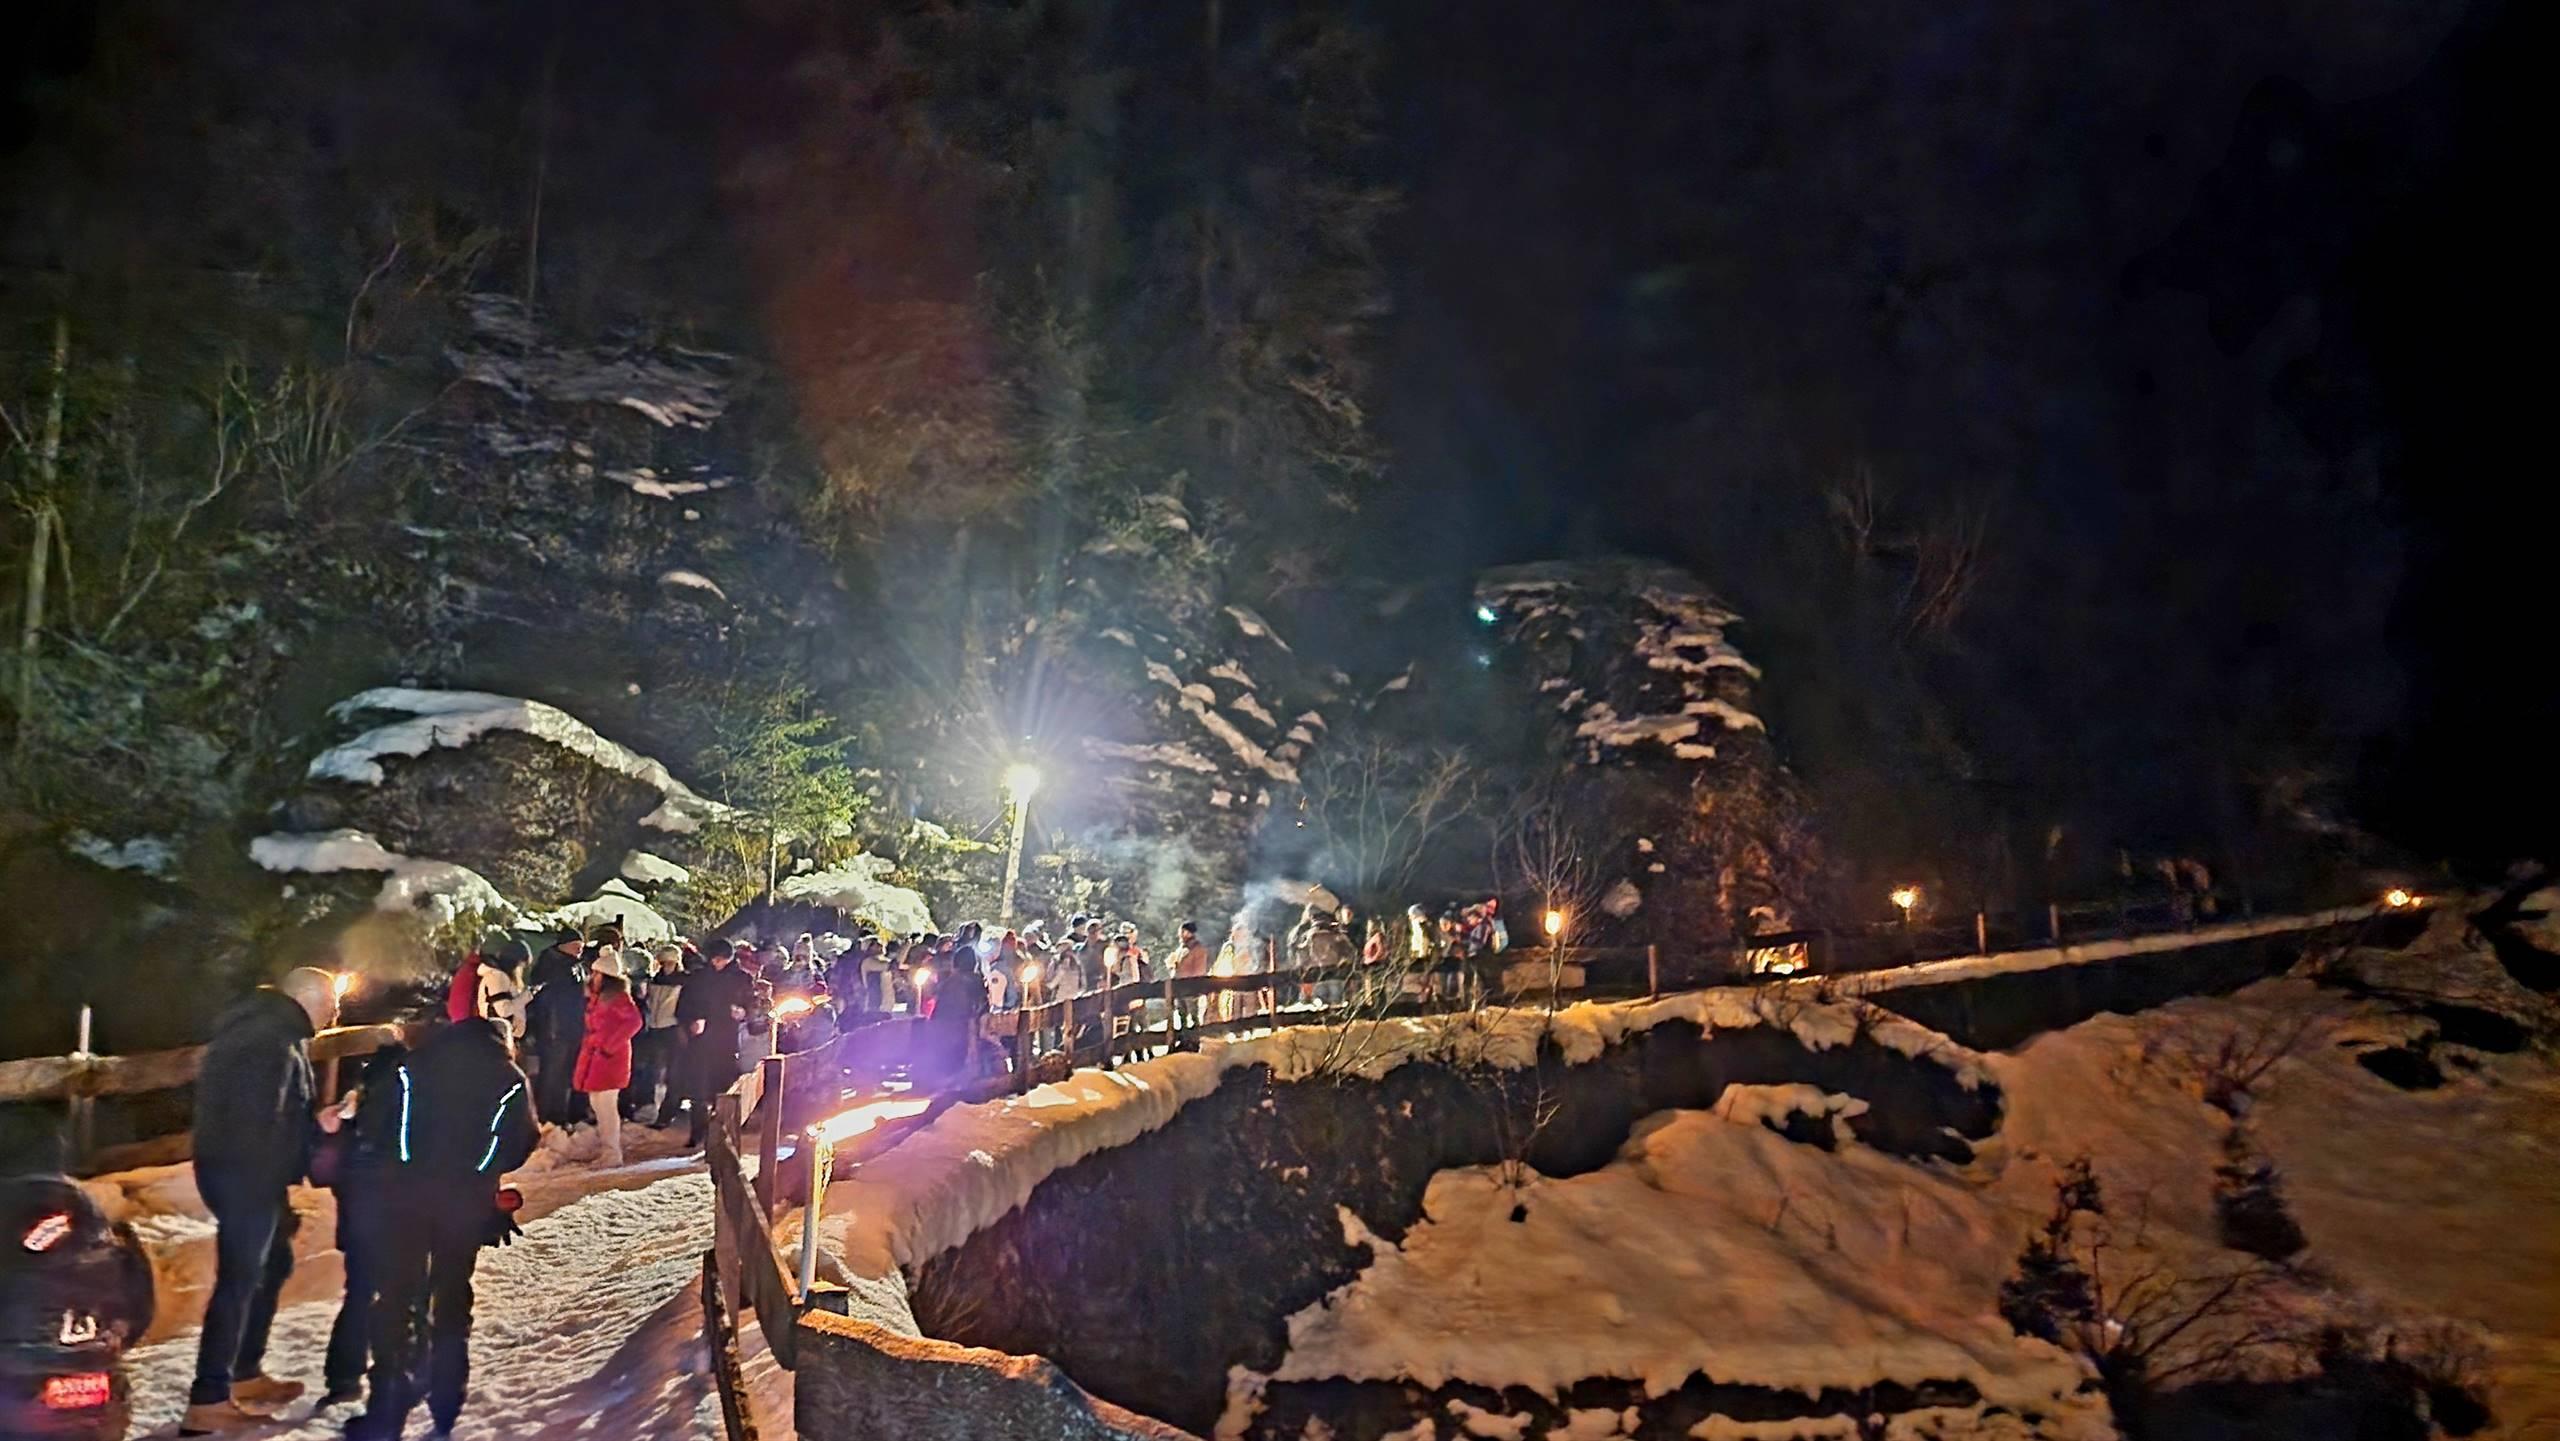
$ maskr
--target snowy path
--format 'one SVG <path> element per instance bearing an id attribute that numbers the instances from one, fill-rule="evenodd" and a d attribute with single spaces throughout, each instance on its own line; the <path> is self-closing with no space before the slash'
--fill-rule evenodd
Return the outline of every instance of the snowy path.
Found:
<path id="1" fill-rule="evenodd" d="M 456 1433 L 460 1441 L 547 1441 L 551 1438 L 630 1438 L 634 1441 L 716 1441 L 725 1434 L 704 1348 L 698 1289 L 712 1218 L 712 1182 L 698 1171 L 658 1161 L 607 1174 L 614 1185 L 659 1176 L 636 1187 L 579 1193 L 529 1222 L 521 1240 L 485 1254 L 478 1268 L 471 1396 Z M 173 1436 L 194 1360 L 198 1332 L 191 1327 L 132 1353 L 137 1435 Z M 321 1357 L 339 1304 L 335 1298 L 286 1305 L 276 1320 L 269 1372 L 305 1382 L 317 1398 Z M 341 1435 L 345 1410 L 314 1416 L 308 1399 L 270 1426 L 242 1434 L 264 1441 L 321 1441 Z M 528 1197 L 583 1187 L 570 1172 L 526 1175 Z M 422 1407 L 413 1417 L 409 1436 L 424 1436 L 429 1423 Z"/>

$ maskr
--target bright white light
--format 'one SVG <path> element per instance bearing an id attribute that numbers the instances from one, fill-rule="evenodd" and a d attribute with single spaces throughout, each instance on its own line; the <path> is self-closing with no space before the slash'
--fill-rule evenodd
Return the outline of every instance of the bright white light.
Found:
<path id="1" fill-rule="evenodd" d="M 332 978 L 332 987 L 333 997 L 342 1001 L 355 987 L 358 981 L 357 973 L 349 971 L 335 973 Z"/>
<path id="2" fill-rule="evenodd" d="M 1551 938 L 1560 936 L 1566 924 L 1566 915 L 1561 909 L 1550 909 L 1545 912 L 1543 922 L 1545 934 Z"/>
<path id="3" fill-rule="evenodd" d="M 866 1133 L 883 1123 L 919 1114 L 931 1104 L 929 1099 L 917 1099 L 869 1102 L 811 1124 L 806 1131 L 811 1140 L 837 1144 Z"/>
<path id="4" fill-rule="evenodd" d="M 1895 889 L 1889 894 L 1893 904 L 1907 915 L 1916 906 L 1921 894 L 1918 887 L 1906 885 Z"/>
<path id="5" fill-rule="evenodd" d="M 775 1021 L 786 1021 L 814 1011 L 814 1004 L 807 996 L 793 995 L 782 999 L 775 1004 L 770 1014 Z"/>
<path id="6" fill-rule="evenodd" d="M 1018 763 L 1008 768 L 1004 776 L 1004 784 L 1007 795 L 1017 805 L 1027 802 L 1039 789 L 1043 779 L 1040 771 L 1037 767 L 1027 763 Z"/>
<path id="7" fill-rule="evenodd" d="M 914 989 L 920 993 L 931 988 L 935 980 L 935 974 L 931 967 L 919 966 L 914 969 L 911 979 Z"/>
<path id="8" fill-rule="evenodd" d="M 1498 614 L 1491 606 L 1479 605 L 1476 610 L 1476 617 L 1480 623 L 1488 625 L 1496 624 L 1500 618 Z"/>
<path id="9" fill-rule="evenodd" d="M 1040 965 L 1036 962 L 1025 962 L 1020 969 L 1018 975 L 1019 984 L 1026 988 L 1038 982 L 1042 973 Z"/>
<path id="10" fill-rule="evenodd" d="M 2386 892 L 2383 898 L 2386 906 L 2393 909 L 2403 909 L 2414 905 L 2419 898 L 2406 889 L 2395 887 Z"/>

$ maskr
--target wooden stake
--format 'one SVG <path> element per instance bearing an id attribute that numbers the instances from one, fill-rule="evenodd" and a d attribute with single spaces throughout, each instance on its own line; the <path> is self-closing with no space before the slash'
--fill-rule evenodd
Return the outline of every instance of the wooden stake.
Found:
<path id="1" fill-rule="evenodd" d="M 1648 998 L 1658 998 L 1660 994 L 1659 961 L 1658 945 L 1649 943 L 1646 948 L 1648 972 Z"/>
<path id="2" fill-rule="evenodd" d="M 760 1103 L 762 1154 L 756 1180 L 756 1195 L 768 1218 L 773 1214 L 779 1176 L 779 1159 L 783 1129 L 785 1058 L 776 1054 L 765 1058 L 762 1064 L 763 1097 Z"/>

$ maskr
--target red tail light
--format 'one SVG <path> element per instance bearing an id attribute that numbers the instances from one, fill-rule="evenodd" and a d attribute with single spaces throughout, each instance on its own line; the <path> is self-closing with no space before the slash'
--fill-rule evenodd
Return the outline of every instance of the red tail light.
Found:
<path id="1" fill-rule="evenodd" d="M 73 1218 L 67 1213 L 56 1212 L 40 1218 L 28 1229 L 22 1240 L 23 1249 L 31 1253 L 47 1252 L 71 1236 L 74 1226 Z"/>
<path id="2" fill-rule="evenodd" d="M 514 1187 L 508 1186 L 499 1189 L 496 1195 L 496 1204 L 501 1211 L 512 1213 L 520 1210 L 524 1204 L 524 1197 L 521 1191 Z"/>
<path id="3" fill-rule="evenodd" d="M 112 1398 L 112 1378 L 107 1372 L 55 1375 L 45 1380 L 38 1400 L 45 1409 L 63 1411 L 88 1409 L 107 1405 Z"/>

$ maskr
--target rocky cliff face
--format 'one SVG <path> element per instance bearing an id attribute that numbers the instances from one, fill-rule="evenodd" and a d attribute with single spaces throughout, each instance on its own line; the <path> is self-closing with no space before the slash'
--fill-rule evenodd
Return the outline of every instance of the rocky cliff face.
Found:
<path id="1" fill-rule="evenodd" d="M 1741 617 L 1692 575 L 1658 564 L 1618 559 L 1509 567 L 1484 573 L 1475 588 L 1476 618 L 1500 653 L 1509 700 L 1538 717 L 1532 730 L 1561 772 L 1566 804 L 1595 834 L 1598 906 L 1642 935 L 1682 939 L 1785 926 L 1802 900 L 1814 860 L 1809 830 L 1753 702 L 1763 672 L 1733 642 Z"/>

